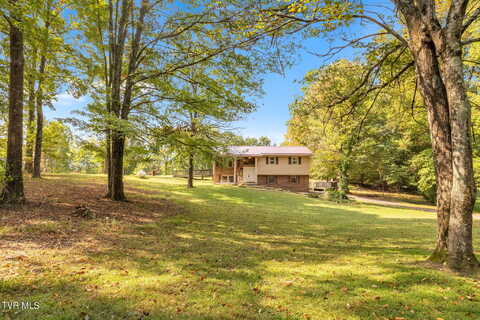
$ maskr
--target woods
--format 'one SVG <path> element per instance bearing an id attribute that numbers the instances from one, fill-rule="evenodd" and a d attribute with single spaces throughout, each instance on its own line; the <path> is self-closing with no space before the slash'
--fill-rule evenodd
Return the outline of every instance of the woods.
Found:
<path id="1" fill-rule="evenodd" d="M 477 195 L 475 174 L 479 175 L 480 149 L 477 139 L 480 119 L 478 95 L 480 3 L 466 0 L 438 1 L 393 1 L 387 9 L 368 7 L 357 1 L 196 1 L 170 2 L 143 0 L 57 0 L 13 1 L 1 0 L 1 61 L 4 74 L 0 75 L 2 126 L 6 139 L 0 150 L 5 163 L 1 200 L 2 206 L 25 204 L 24 174 L 39 179 L 47 172 L 105 173 L 106 189 L 102 196 L 113 201 L 128 201 L 123 177 L 140 172 L 168 175 L 178 168 L 188 172 L 187 188 L 194 188 L 194 169 L 209 169 L 230 145 L 273 145 L 269 137 L 245 138 L 238 134 L 235 124 L 262 107 L 258 100 L 265 94 L 263 84 L 267 74 L 284 73 L 295 63 L 294 56 L 303 50 L 303 42 L 331 38 L 331 45 L 314 54 L 319 60 L 302 79 L 302 93 L 290 104 L 290 117 L 283 145 L 307 145 L 315 154 L 311 177 L 322 180 L 339 180 L 341 198 L 347 198 L 352 184 L 420 194 L 436 204 L 437 224 L 436 245 L 428 260 L 455 271 L 468 273 L 477 272 L 480 266 L 473 247 L 473 212 Z M 61 93 L 89 101 L 72 115 L 50 116 L 56 112 L 54 105 Z M 344 50 L 354 53 L 342 57 Z"/>

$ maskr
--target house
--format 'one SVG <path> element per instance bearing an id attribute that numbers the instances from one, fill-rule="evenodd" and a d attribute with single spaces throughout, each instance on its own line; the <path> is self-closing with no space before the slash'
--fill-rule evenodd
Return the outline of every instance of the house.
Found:
<path id="1" fill-rule="evenodd" d="M 229 184 L 262 185 L 276 187 L 293 191 L 309 191 L 309 175 L 312 153 L 308 148 L 288 146 L 283 147 L 271 146 L 233 146 L 228 148 L 227 152 L 213 164 L 213 182 L 220 184 Z"/>

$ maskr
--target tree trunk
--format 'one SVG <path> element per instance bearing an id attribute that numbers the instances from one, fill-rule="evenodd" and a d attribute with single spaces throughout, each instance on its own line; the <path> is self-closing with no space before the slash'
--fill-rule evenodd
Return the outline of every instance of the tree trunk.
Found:
<path id="1" fill-rule="evenodd" d="M 126 38 L 129 2 L 125 0 L 122 3 L 122 13 L 119 24 L 121 32 L 116 46 L 114 51 L 116 59 L 113 65 L 113 71 L 111 109 L 116 117 L 123 120 L 127 120 L 131 107 L 131 103 L 134 85 L 133 77 L 127 77 L 123 94 L 123 101 L 121 101 L 121 91 L 122 77 L 121 77 L 123 57 Z M 123 163 L 125 144 L 125 134 L 118 130 L 114 130 L 111 134 L 111 150 L 110 154 L 111 160 L 111 168 L 108 182 L 110 187 L 107 196 L 116 201 L 126 201 L 123 182 L 124 169 Z M 142 0 L 142 3 L 136 28 L 132 41 L 130 57 L 128 65 L 128 75 L 134 74 L 137 67 L 137 55 L 143 30 L 143 25 L 146 12 L 148 5 L 148 0 Z"/>
<path id="2" fill-rule="evenodd" d="M 33 164 L 33 169 L 32 178 L 41 178 L 41 161 L 42 153 L 43 131 L 44 122 L 43 107 L 43 85 L 46 63 L 46 56 L 43 54 L 41 58 L 39 70 L 40 80 L 39 80 L 37 96 L 37 104 L 36 109 L 37 115 L 35 143 L 35 148 Z"/>
<path id="3" fill-rule="evenodd" d="M 112 137 L 111 130 L 107 128 L 106 141 L 106 156 L 105 163 L 107 178 L 107 188 L 105 196 L 105 198 L 111 198 L 112 194 L 112 176 L 113 178 L 112 169 L 112 155 L 111 157 Z M 109 112 L 111 112 L 110 109 Z"/>
<path id="4" fill-rule="evenodd" d="M 35 85 L 35 76 L 31 75 L 28 82 L 28 89 L 29 93 L 28 104 L 27 134 L 26 138 L 25 157 L 25 162 L 24 167 L 26 172 L 30 174 L 33 172 L 33 153 L 34 149 L 35 129 L 35 98 L 36 94 Z M 36 66 L 35 59 L 36 54 L 34 51 L 34 61 L 32 66 L 32 70 L 36 70 Z"/>
<path id="5" fill-rule="evenodd" d="M 111 178 L 112 182 L 111 189 L 111 199 L 117 201 L 124 201 L 126 200 L 124 192 L 123 177 L 123 162 L 125 143 L 125 137 L 123 133 L 117 131 L 113 131 L 112 136 L 111 164 Z"/>
<path id="6" fill-rule="evenodd" d="M 414 50 L 419 87 L 427 109 L 428 120 L 436 173 L 436 185 L 437 235 L 436 246 L 429 260 L 436 262 L 442 263 L 446 261 L 448 254 L 448 239 L 451 195 L 452 171 L 452 151 L 451 132 L 448 101 L 446 89 L 441 79 L 441 71 L 436 56 L 435 48 L 433 43 L 428 41 L 428 37 L 425 34 L 416 36 L 419 38 L 423 36 L 423 40 L 419 46 Z"/>
<path id="7" fill-rule="evenodd" d="M 190 152 L 189 155 L 189 159 L 188 174 L 188 178 L 187 187 L 189 188 L 193 188 L 194 168 L 194 157 L 193 152 Z"/>
<path id="8" fill-rule="evenodd" d="M 473 248 L 472 225 L 472 217 L 476 194 L 476 189 L 474 180 L 471 138 L 471 107 L 465 90 L 462 57 L 462 50 L 460 42 L 448 41 L 448 46 L 444 54 L 444 82 L 447 88 L 450 110 L 452 145 L 453 180 L 451 194 L 451 203 L 448 246 L 449 251 L 448 260 L 448 265 L 451 269 L 459 271 L 470 271 L 480 266 L 474 254 Z"/>
<path id="9" fill-rule="evenodd" d="M 37 107 L 36 105 L 37 119 L 36 128 L 35 145 L 32 178 L 41 178 L 41 160 L 42 154 L 43 132 L 44 119 L 43 110 L 43 98 L 44 100 L 43 88 L 45 77 L 45 71 L 47 60 L 46 56 L 48 48 L 48 44 L 50 21 L 50 13 L 51 5 L 50 1 L 47 1 L 45 27 L 44 41 L 40 59 L 39 73 L 39 77 L 37 93 Z"/>
<path id="10" fill-rule="evenodd" d="M 118 13 L 113 7 L 113 1 L 108 1 L 109 15 L 109 44 L 110 60 L 109 69 L 110 79 L 109 96 L 107 100 L 107 105 L 111 115 L 121 119 L 122 109 L 121 95 L 122 79 L 122 64 L 123 64 L 125 44 L 128 31 L 128 16 L 131 2 L 127 0 L 122 0 L 121 5 L 120 16 L 113 16 Z M 108 181 L 107 193 L 106 197 L 118 201 L 124 201 L 125 197 L 123 187 L 123 161 L 125 142 L 125 135 L 117 129 L 110 129 L 111 148 L 110 153 L 111 160 Z"/>
<path id="11" fill-rule="evenodd" d="M 341 160 L 340 169 L 339 190 L 344 193 L 345 193 L 345 196 L 349 191 L 349 177 L 348 173 L 349 169 L 349 160 L 345 159 Z"/>
<path id="12" fill-rule="evenodd" d="M 24 55 L 23 32 L 11 23 L 10 28 L 10 65 L 9 88 L 9 110 L 8 127 L 7 150 L 6 168 L 5 177 L 5 185 L 1 195 L 0 203 L 13 204 L 20 204 L 25 201 L 22 168 L 23 127 L 23 101 L 24 67 Z"/>

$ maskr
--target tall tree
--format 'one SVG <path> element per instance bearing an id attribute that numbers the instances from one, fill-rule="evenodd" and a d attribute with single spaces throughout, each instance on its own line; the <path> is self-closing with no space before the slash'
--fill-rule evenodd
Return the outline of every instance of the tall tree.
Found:
<path id="1" fill-rule="evenodd" d="M 43 133 L 44 121 L 43 106 L 45 99 L 45 89 L 47 58 L 47 54 L 50 49 L 48 45 L 50 36 L 51 13 L 52 7 L 52 0 L 46 0 L 42 7 L 43 11 L 41 16 L 44 16 L 44 25 L 41 31 L 41 43 L 39 44 L 40 50 L 40 60 L 38 72 L 38 85 L 36 93 L 36 127 L 34 149 L 33 167 L 32 174 L 33 178 L 41 178 L 41 163 L 42 153 Z"/>
<path id="2" fill-rule="evenodd" d="M 363 79 L 364 67 L 361 63 L 340 60 L 327 66 L 308 73 L 304 79 L 304 95 L 301 99 L 297 99 L 290 107 L 292 118 L 289 122 L 289 136 L 290 140 L 310 147 L 314 152 L 318 150 L 316 157 L 321 157 L 320 166 L 324 166 L 326 176 L 333 174 L 338 177 L 340 190 L 345 194 L 349 193 L 350 173 L 355 157 L 360 155 L 360 145 L 367 143 L 369 138 L 378 139 L 381 125 L 380 117 L 372 107 L 378 98 L 378 94 L 363 100 L 354 95 L 340 104 L 336 104 L 337 97 L 346 95 L 350 88 L 358 86 Z"/>
<path id="3" fill-rule="evenodd" d="M 469 26 L 480 14 L 480 7 L 475 8 L 472 17 L 465 16 L 469 0 L 453 0 L 444 19 L 438 19 L 435 1 L 431 0 L 415 3 L 396 0 L 395 4 L 405 19 L 409 35 L 407 44 L 414 58 L 420 89 L 427 108 L 437 174 L 437 200 L 439 228 L 436 256 L 442 260 L 446 254 L 448 265 L 454 270 L 468 270 L 480 267 L 480 265 L 473 252 L 472 235 L 472 213 L 476 197 L 476 189 L 474 181 L 471 139 L 471 107 L 465 88 L 463 58 L 463 46 L 469 42 L 462 37 Z"/>
<path id="4" fill-rule="evenodd" d="M 190 148 L 189 152 L 188 153 L 188 168 L 187 187 L 189 188 L 193 188 L 194 172 L 194 158 L 195 154 L 194 152 L 194 148 Z M 197 126 L 198 114 L 195 112 L 190 112 L 190 126 L 189 130 L 192 137 L 196 135 L 197 133 Z"/>
<path id="5" fill-rule="evenodd" d="M 29 71 L 27 71 L 27 86 L 28 98 L 27 102 L 28 110 L 28 114 L 26 126 L 27 128 L 26 133 L 25 162 L 24 167 L 26 172 L 30 174 L 33 172 L 33 157 L 34 151 L 35 129 L 35 112 L 36 90 L 36 77 L 37 63 L 38 57 L 36 45 L 31 45 L 29 49 L 30 49 L 28 54 L 30 62 L 28 67 Z"/>
<path id="6" fill-rule="evenodd" d="M 446 4 L 446 11 L 433 0 L 393 0 L 394 5 L 400 15 L 399 19 L 394 20 L 395 16 L 391 15 L 390 23 L 378 12 L 365 11 L 360 2 L 354 1 L 329 1 L 293 0 L 273 7 L 269 5 L 265 10 L 256 10 L 257 21 L 255 27 L 268 20 L 268 25 L 278 25 L 288 20 L 295 25 L 294 30 L 304 30 L 310 28 L 310 35 L 326 34 L 338 28 L 352 23 L 356 19 L 377 25 L 381 30 L 374 34 L 365 35 L 357 39 L 351 39 L 342 47 L 332 50 L 337 52 L 346 47 L 356 45 L 362 40 L 386 33 L 397 42 L 394 48 L 383 53 L 384 59 L 400 52 L 408 52 L 413 61 L 404 65 L 404 68 L 415 67 L 418 84 L 427 112 L 437 176 L 437 204 L 438 228 L 437 244 L 431 259 L 435 261 L 446 262 L 451 269 L 461 271 L 469 271 L 477 269 L 480 265 L 473 252 L 472 235 L 472 212 L 475 200 L 475 189 L 472 160 L 471 139 L 471 107 L 466 93 L 464 79 L 465 73 L 463 61 L 466 47 L 480 40 L 471 36 L 472 30 L 480 15 L 480 3 L 467 0 L 452 0 Z M 382 68 L 383 63 L 377 63 L 371 70 L 377 70 Z M 397 29 L 400 25 L 406 32 Z M 389 80 L 379 79 L 380 83 Z M 378 87 L 378 81 L 373 87 Z"/>
<path id="7" fill-rule="evenodd" d="M 10 29 L 9 33 L 10 43 L 9 49 L 10 53 L 9 99 L 8 135 L 6 168 L 5 179 L 5 185 L 1 195 L 0 202 L 8 204 L 20 204 L 25 201 L 22 168 L 23 128 L 23 102 L 24 80 L 24 48 L 23 33 L 21 29 L 21 15 L 18 1 L 10 1 L 11 6 L 10 15 L 7 19 Z"/>

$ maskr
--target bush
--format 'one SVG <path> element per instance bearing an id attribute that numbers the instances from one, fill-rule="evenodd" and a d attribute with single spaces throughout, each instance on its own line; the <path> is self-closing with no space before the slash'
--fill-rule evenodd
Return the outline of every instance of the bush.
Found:
<path id="1" fill-rule="evenodd" d="M 326 192 L 327 198 L 330 201 L 334 201 L 338 202 L 346 200 L 348 200 L 348 198 L 345 192 L 344 191 L 336 190 L 330 190 Z"/>

